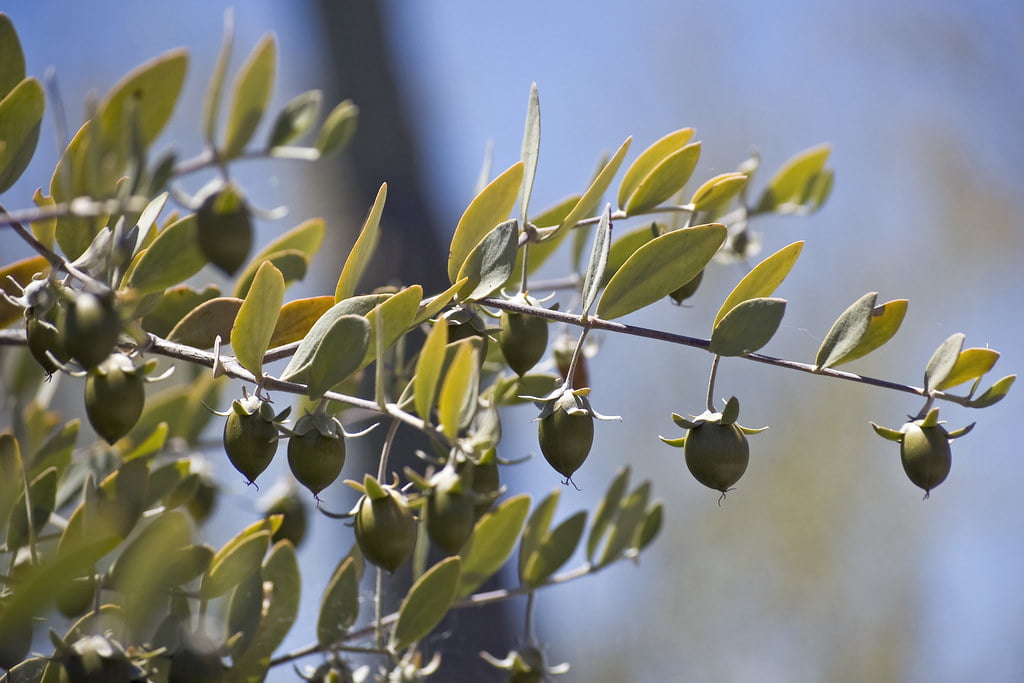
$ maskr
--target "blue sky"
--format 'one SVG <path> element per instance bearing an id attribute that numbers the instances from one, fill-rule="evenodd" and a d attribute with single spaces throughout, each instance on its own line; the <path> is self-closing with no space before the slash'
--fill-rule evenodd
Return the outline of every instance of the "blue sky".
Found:
<path id="1" fill-rule="evenodd" d="M 761 182 L 790 155 L 819 142 L 831 142 L 837 186 L 827 208 L 812 218 L 763 221 L 768 252 L 806 238 L 802 260 L 778 295 L 791 299 L 784 326 L 766 352 L 809 361 L 834 316 L 867 290 L 912 302 L 904 328 L 890 346 L 850 369 L 917 384 L 930 352 L 952 332 L 963 331 L 970 346 L 990 345 L 1003 353 L 995 377 L 1024 367 L 1020 315 L 1021 200 L 1024 104 L 1024 8 L 1002 2 L 703 2 L 479 3 L 424 0 L 385 3 L 404 95 L 418 129 L 434 207 L 441 225 L 453 225 L 470 198 L 488 139 L 495 142 L 495 171 L 517 161 L 528 88 L 538 82 L 543 116 L 542 150 L 533 206 L 542 207 L 584 187 L 599 157 L 633 135 L 633 154 L 668 131 L 694 125 L 705 149 L 698 173 L 705 177 L 733 169 L 756 145 L 764 161 Z M 696 680 L 840 680 L 860 652 L 878 653 L 882 637 L 901 643 L 892 671 L 902 681 L 1008 680 L 1021 677 L 1024 551 L 1017 479 L 1024 471 L 1014 430 L 1020 391 L 985 412 L 943 408 L 953 427 L 977 420 L 975 432 L 954 444 L 954 473 L 926 504 L 903 477 L 894 449 L 869 433 L 868 418 L 895 427 L 918 403 L 855 385 L 837 387 L 736 361 L 723 364 L 719 391 L 741 396 L 744 424 L 773 426 L 755 441 L 752 469 L 721 510 L 686 474 L 680 458 L 654 438 L 672 429 L 669 412 L 699 412 L 707 361 L 701 353 L 609 340 L 594 367 L 596 408 L 624 416 L 624 424 L 598 425 L 598 445 L 580 476 L 584 493 L 563 492 L 562 515 L 595 501 L 611 473 L 626 459 L 668 504 L 669 526 L 648 561 L 545 594 L 540 605 L 552 656 L 574 659 L 577 675 L 592 678 L 602 668 L 582 656 L 594 639 L 613 639 L 607 651 L 640 680 L 686 672 Z M 197 140 L 198 100 L 215 56 L 225 2 L 187 2 L 174 8 L 143 3 L 22 3 L 8 10 L 20 32 L 32 74 L 54 65 L 73 119 L 88 88 L 102 91 L 138 62 L 181 44 L 193 50 L 187 110 L 179 111 L 168 139 Z M 268 29 L 279 33 L 282 75 L 278 103 L 324 79 L 306 6 L 262 1 L 237 5 L 237 58 Z M 725 267 L 704 285 L 707 300 L 690 310 L 659 306 L 632 321 L 697 335 L 742 271 Z M 8 206 L 27 205 L 33 188 L 47 182 L 55 156 L 49 127 L 29 176 L 3 199 Z M 285 201 L 302 189 L 302 171 L 245 176 Z M 524 426 L 506 430 L 508 458 L 536 450 L 529 413 L 510 414 Z M 558 483 L 537 459 L 516 473 L 517 482 L 540 496 Z M 306 199 L 288 220 L 289 227 L 308 212 L 331 210 L 323 198 Z M 721 645 L 733 636 L 742 641 L 745 657 L 733 656 Z M 303 609 L 315 609 L 316 596 L 305 596 Z M 794 573 L 812 578 L 794 589 Z"/>

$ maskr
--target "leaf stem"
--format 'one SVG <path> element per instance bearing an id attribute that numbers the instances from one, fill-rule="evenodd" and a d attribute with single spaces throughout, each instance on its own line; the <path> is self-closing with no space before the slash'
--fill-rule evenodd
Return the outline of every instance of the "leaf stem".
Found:
<path id="1" fill-rule="evenodd" d="M 715 413 L 714 402 L 714 390 L 718 366 L 721 357 L 719 354 L 715 354 L 712 362 L 708 385 L 706 400 L 706 407 L 708 412 Z"/>

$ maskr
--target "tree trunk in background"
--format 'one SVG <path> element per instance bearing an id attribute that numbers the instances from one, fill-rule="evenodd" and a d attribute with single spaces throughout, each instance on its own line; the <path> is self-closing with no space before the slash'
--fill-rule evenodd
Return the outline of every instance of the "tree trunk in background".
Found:
<path id="1" fill-rule="evenodd" d="M 409 126 L 391 66 L 391 58 L 378 2 L 343 2 L 336 0 L 317 0 L 314 20 L 320 22 L 335 98 L 350 98 L 360 109 L 358 132 L 343 157 L 344 202 L 351 210 L 344 223 L 357 230 L 383 181 L 388 183 L 388 196 L 382 220 L 382 233 L 378 253 L 361 289 L 387 283 L 422 284 L 426 292 L 441 292 L 448 284 L 445 272 L 447 254 L 427 202 L 421 176 L 414 130 Z M 499 672 L 482 661 L 478 653 L 485 649 L 502 658 L 518 641 L 508 627 L 507 610 L 503 604 L 480 609 L 464 610 L 451 615 L 435 631 L 444 635 L 430 638 L 423 644 L 427 660 L 434 650 L 442 651 L 442 667 L 432 681 L 500 680 Z M 392 469 L 399 472 L 407 465 L 422 471 L 422 462 L 410 455 L 418 448 L 429 450 L 429 445 L 417 435 L 401 432 L 392 452 Z M 397 591 L 385 602 L 395 609 L 409 583 L 407 568 L 404 583 L 399 576 L 391 584 Z M 385 430 L 376 430 L 377 448 Z M 375 472 L 375 460 L 365 466 Z"/>

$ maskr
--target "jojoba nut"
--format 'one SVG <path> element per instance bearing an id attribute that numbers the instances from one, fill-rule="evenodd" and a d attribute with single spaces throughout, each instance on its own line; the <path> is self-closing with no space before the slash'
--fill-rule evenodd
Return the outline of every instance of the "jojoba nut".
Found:
<path id="1" fill-rule="evenodd" d="M 717 422 L 703 422 L 690 430 L 685 440 L 684 449 L 685 462 L 692 475 L 702 484 L 708 487 L 725 493 L 742 477 L 749 463 L 749 446 L 746 436 L 737 424 L 721 424 Z"/>

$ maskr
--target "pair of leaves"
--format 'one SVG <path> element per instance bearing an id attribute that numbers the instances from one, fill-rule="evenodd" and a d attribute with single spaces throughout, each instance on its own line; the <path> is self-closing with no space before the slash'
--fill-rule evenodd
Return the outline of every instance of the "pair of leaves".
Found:
<path id="1" fill-rule="evenodd" d="M 695 131 L 691 128 L 684 128 L 668 134 L 648 147 L 633 163 L 626 172 L 620 185 L 618 195 L 618 205 L 629 216 L 645 212 L 661 204 L 682 188 L 689 181 L 699 159 L 701 146 L 699 142 L 689 143 Z"/>
<path id="2" fill-rule="evenodd" d="M 22 174 L 34 154 L 38 141 L 45 104 L 45 94 L 39 81 L 34 78 L 26 78 L 24 53 L 12 22 L 6 14 L 0 13 L 0 142 L 0 194 L 10 188 Z"/>
<path id="3" fill-rule="evenodd" d="M 833 182 L 833 173 L 831 169 L 825 168 L 831 149 L 829 145 L 820 145 L 799 153 L 786 162 L 769 181 L 753 211 L 755 213 L 772 212 L 785 214 L 814 211 L 821 207 L 830 194 Z"/>
<path id="4" fill-rule="evenodd" d="M 520 160 L 488 184 L 470 203 L 457 224 L 450 246 L 447 270 L 450 282 L 454 284 L 463 277 L 470 276 L 470 281 L 460 292 L 465 298 L 472 294 L 476 298 L 487 295 L 508 279 L 515 259 L 515 247 L 518 237 L 514 221 L 500 225 L 510 214 L 523 183 L 525 164 Z M 508 272 L 504 278 L 483 295 L 476 291 L 481 289 L 481 281 L 496 265 L 504 267 L 506 262 Z M 509 242 L 513 245 L 510 259 L 507 254 Z M 488 235 L 496 235 L 488 242 Z"/>
<path id="5" fill-rule="evenodd" d="M 586 523 L 587 512 L 580 511 L 569 517 L 553 529 L 549 529 L 560 497 L 561 490 L 555 490 L 539 503 L 530 517 L 521 536 L 518 569 L 520 583 L 527 588 L 533 589 L 542 585 L 571 558 L 582 536 Z"/>
<path id="6" fill-rule="evenodd" d="M 351 139 L 355 132 L 358 116 L 358 108 L 350 99 L 337 104 L 325 120 L 311 150 L 288 148 L 288 144 L 299 138 L 311 130 L 319 114 L 322 97 L 320 90 L 312 90 L 300 94 L 288 102 L 282 109 L 274 123 L 267 144 L 268 154 L 276 157 L 321 158 L 329 156 L 343 149 Z"/>
<path id="7" fill-rule="evenodd" d="M 835 322 L 819 348 L 814 365 L 817 371 L 861 358 L 889 341 L 898 330 L 905 316 L 908 303 L 906 299 L 893 300 L 876 306 L 877 292 L 869 292 L 852 304 Z"/>
<path id="8" fill-rule="evenodd" d="M 660 502 L 649 506 L 650 483 L 645 481 L 627 495 L 631 470 L 628 465 L 620 469 L 610 484 L 597 510 L 586 545 L 587 558 L 596 571 L 619 559 L 627 552 L 634 555 L 648 546 L 661 529 L 663 510 Z"/>
<path id="9" fill-rule="evenodd" d="M 999 353 L 990 348 L 962 348 L 965 337 L 962 333 L 956 333 L 948 338 L 939 346 L 930 359 L 926 367 L 924 379 L 925 392 L 942 391 L 973 380 L 974 384 L 969 395 L 972 397 L 982 377 L 992 368 L 999 357 Z M 1014 383 L 1016 376 L 1010 375 L 1000 379 L 979 396 L 970 401 L 967 405 L 978 408 L 990 406 L 1002 399 L 1008 392 Z"/>
<path id="10" fill-rule="evenodd" d="M 715 317 L 709 350 L 719 356 L 737 356 L 752 353 L 767 344 L 778 329 L 785 311 L 786 300 L 769 297 L 787 276 L 802 250 L 803 241 L 786 246 L 765 259 L 751 270 L 736 286 L 723 303 Z"/>

